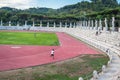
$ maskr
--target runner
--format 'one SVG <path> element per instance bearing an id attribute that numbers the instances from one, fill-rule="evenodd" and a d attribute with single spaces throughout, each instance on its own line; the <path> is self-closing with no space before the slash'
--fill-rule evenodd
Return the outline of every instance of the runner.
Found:
<path id="1" fill-rule="evenodd" d="M 51 50 L 51 55 L 53 58 L 54 60 L 54 49 Z"/>

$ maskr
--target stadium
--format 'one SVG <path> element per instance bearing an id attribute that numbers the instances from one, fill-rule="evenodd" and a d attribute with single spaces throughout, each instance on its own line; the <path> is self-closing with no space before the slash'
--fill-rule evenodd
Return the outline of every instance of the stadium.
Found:
<path id="1" fill-rule="evenodd" d="M 8 42 L 6 46 L 4 42 L 0 47 L 1 57 L 0 63 L 1 62 L 0 70 L 3 71 L 18 69 L 36 66 L 48 64 L 66 60 L 71 59 L 83 54 L 99 54 L 102 52 L 103 53 L 109 57 L 107 64 L 103 64 L 101 67 L 101 71 L 99 73 L 94 69 L 93 73 L 93 77 L 90 79 L 93 80 L 97 79 L 100 80 L 106 78 L 106 80 L 114 80 L 118 78 L 120 72 L 118 70 L 120 66 L 119 64 L 120 62 L 120 57 L 119 59 L 120 53 L 119 48 L 120 44 L 119 39 L 120 37 L 119 32 L 114 32 L 115 26 L 112 26 L 112 30 L 113 29 L 111 32 L 107 30 L 107 26 L 106 17 L 105 20 L 105 26 L 102 26 L 102 23 L 98 23 L 100 24 L 99 27 L 95 26 L 96 27 L 92 27 L 93 23 L 89 23 L 94 21 L 82 21 L 71 23 L 69 24 L 71 25 L 62 25 L 62 22 L 60 22 L 59 27 L 56 27 L 54 22 L 52 27 L 49 26 L 49 22 L 47 22 L 47 26 L 42 27 L 42 25 L 41 23 L 39 27 L 34 26 L 35 24 L 35 22 L 33 22 L 33 26 L 29 27 L 25 20 L 25 25 L 21 26 L 12 26 L 10 22 L 9 21 L 9 26 L 3 26 L 1 20 L 1 27 L 0 25 L 1 33 L 5 33 L 9 32 L 8 34 L 14 34 L 25 33 L 24 36 L 26 33 L 31 34 L 32 32 L 32 36 L 35 38 L 40 37 L 42 38 L 39 34 L 46 32 L 50 34 L 54 33 L 57 35 L 59 43 L 55 42 L 58 43 L 54 46 L 40 46 L 38 45 L 36 46 L 32 44 L 28 45 L 21 43 L 22 45 L 16 43 L 11 45 L 7 45 L 9 44 Z M 50 51 L 51 49 L 55 49 L 55 59 L 50 58 Z M 80 77 L 79 80 L 82 80 L 82 77 Z M 111 73 L 113 76 L 110 77 Z M 100 52 L 96 50 L 100 50 L 101 52 Z M 111 19 L 113 19 L 112 21 L 114 21 L 114 18 Z M 96 32 L 96 31 L 98 31 L 97 35 Z M 114 23 L 112 22 L 113 24 L 111 25 L 114 25 Z M 21 36 L 21 39 L 23 42 L 22 38 Z M 10 35 L 6 36 L 8 37 Z M 116 34 L 117 36 L 117 37 L 115 36 Z M 26 39 L 25 39 L 26 41 L 28 40 Z M 92 47 L 92 48 L 90 47 L 91 45 Z M 27 37 L 22 37 L 25 38 Z M 49 44 L 52 45 L 54 44 Z"/>
<path id="2" fill-rule="evenodd" d="M 55 0 L 50 0 L 46 1 L 42 0 L 16 0 L 18 1 L 12 0 L 5 0 L 0 2 L 0 80 L 120 80 L 120 5 L 119 0 L 79 0 L 81 1 L 73 0 L 61 0 L 63 1 Z"/>

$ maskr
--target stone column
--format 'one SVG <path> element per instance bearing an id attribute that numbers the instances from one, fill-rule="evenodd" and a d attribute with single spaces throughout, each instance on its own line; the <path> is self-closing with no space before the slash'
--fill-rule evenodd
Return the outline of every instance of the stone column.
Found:
<path id="1" fill-rule="evenodd" d="M 35 25 L 34 20 L 33 22 L 33 28 Z"/>
<path id="2" fill-rule="evenodd" d="M 85 26 L 85 21 L 83 21 L 83 29 L 84 29 L 86 25 Z"/>
<path id="3" fill-rule="evenodd" d="M 67 28 L 67 22 L 65 22 L 65 28 Z"/>
<path id="4" fill-rule="evenodd" d="M 56 23 L 54 21 L 54 27 L 53 25 L 54 29 L 56 27 Z"/>
<path id="5" fill-rule="evenodd" d="M 87 21 L 85 21 L 85 25 L 84 29 L 86 29 L 87 25 Z"/>
<path id="6" fill-rule="evenodd" d="M 115 17 L 112 17 L 112 31 L 115 31 Z"/>
<path id="7" fill-rule="evenodd" d="M 47 27 L 49 27 L 49 22 L 47 22 Z"/>
<path id="8" fill-rule="evenodd" d="M 87 24 L 87 20 L 86 22 L 85 20 L 84 29 L 86 29 Z"/>
<path id="9" fill-rule="evenodd" d="M 88 22 L 88 29 L 90 29 L 90 19 Z"/>
<path id="10" fill-rule="evenodd" d="M 99 23 L 99 29 L 102 30 L 102 22 L 100 18 Z"/>
<path id="11" fill-rule="evenodd" d="M 88 30 L 89 23 L 89 19 L 87 22 L 87 28 Z"/>
<path id="12" fill-rule="evenodd" d="M 107 18 L 105 18 L 105 28 L 107 32 L 108 30 Z"/>
<path id="13" fill-rule="evenodd" d="M 98 22 L 99 21 L 95 20 L 95 30 L 99 29 L 98 28 Z"/>
<path id="14" fill-rule="evenodd" d="M 1 26 L 3 26 L 3 23 L 1 19 Z"/>
<path id="15" fill-rule="evenodd" d="M 81 28 L 82 24 L 81 26 L 82 22 L 80 20 L 79 23 L 79 28 Z"/>
<path id="16" fill-rule="evenodd" d="M 20 22 L 17 22 L 17 26 L 20 26 L 19 23 Z"/>
<path id="17" fill-rule="evenodd" d="M 84 26 L 84 21 L 82 21 L 82 30 Z"/>
<path id="18" fill-rule="evenodd" d="M 98 74 L 96 70 L 94 70 L 93 73 L 93 79 L 97 79 L 98 78 Z"/>
<path id="19" fill-rule="evenodd" d="M 110 59 L 107 64 L 108 67 L 111 63 Z"/>
<path id="20" fill-rule="evenodd" d="M 118 28 L 118 32 L 120 32 L 120 28 Z"/>
<path id="21" fill-rule="evenodd" d="M 11 21 L 9 21 L 9 26 L 11 26 Z"/>
<path id="22" fill-rule="evenodd" d="M 79 28 L 81 28 L 81 21 L 79 21 Z M 71 24 L 72 26 L 72 23 Z"/>
<path id="23" fill-rule="evenodd" d="M 42 21 L 40 21 L 40 27 L 42 27 Z"/>
<path id="24" fill-rule="evenodd" d="M 87 27 L 88 26 L 88 22 L 86 20 L 85 22 L 85 27 Z"/>
<path id="25" fill-rule="evenodd" d="M 62 22 L 60 22 L 59 26 L 60 24 L 60 29 L 62 26 Z"/>
<path id="26" fill-rule="evenodd" d="M 76 23 L 74 21 L 74 28 L 76 28 Z"/>
<path id="27" fill-rule="evenodd" d="M 94 23 L 92 19 L 91 24 L 92 29 L 94 29 Z"/>
<path id="28" fill-rule="evenodd" d="M 80 28 L 82 28 L 82 21 L 80 21 Z"/>
<path id="29" fill-rule="evenodd" d="M 25 21 L 25 26 L 27 26 L 27 21 Z"/>
<path id="30" fill-rule="evenodd" d="M 102 67 L 102 72 L 104 73 L 106 69 L 106 66 L 104 64 Z"/>
<path id="31" fill-rule="evenodd" d="M 70 28 L 72 28 L 72 23 L 70 21 Z"/>

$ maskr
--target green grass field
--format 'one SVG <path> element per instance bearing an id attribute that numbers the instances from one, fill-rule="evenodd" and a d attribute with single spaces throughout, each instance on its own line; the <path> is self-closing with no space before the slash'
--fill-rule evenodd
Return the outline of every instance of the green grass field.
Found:
<path id="1" fill-rule="evenodd" d="M 48 45 L 52 46 L 55 45 L 59 45 L 59 41 L 55 33 L 51 33 L 39 32 L 0 32 L 0 44 L 5 44 L 20 45 Z"/>

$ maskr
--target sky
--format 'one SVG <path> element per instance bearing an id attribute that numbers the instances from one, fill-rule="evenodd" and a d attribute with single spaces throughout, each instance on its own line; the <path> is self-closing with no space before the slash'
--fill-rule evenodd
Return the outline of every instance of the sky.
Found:
<path id="1" fill-rule="evenodd" d="M 0 0 L 0 7 L 10 7 L 20 9 L 27 9 L 33 7 L 45 7 L 50 8 L 57 9 L 66 5 L 68 5 L 75 4 L 84 0 L 79 0 Z M 119 4 L 120 2 L 120 0 L 116 0 L 118 1 Z M 84 1 L 91 1 L 89 0 L 85 0 Z"/>

